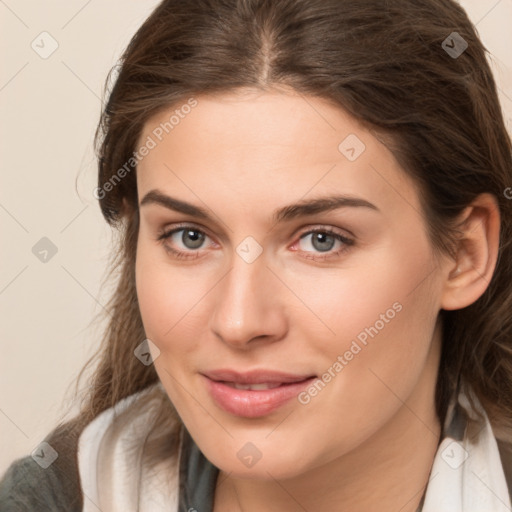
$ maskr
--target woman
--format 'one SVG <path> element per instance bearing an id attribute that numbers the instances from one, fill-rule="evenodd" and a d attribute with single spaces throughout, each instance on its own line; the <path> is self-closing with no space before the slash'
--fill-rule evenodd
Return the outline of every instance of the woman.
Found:
<path id="1" fill-rule="evenodd" d="M 44 469 L 29 456 L 10 467 L 1 487 L 4 510 L 168 510 L 216 512 L 294 510 L 379 511 L 510 511 L 512 418 L 512 204 L 506 192 L 512 183 L 512 149 L 483 45 L 464 11 L 455 1 L 245 0 L 163 1 L 134 36 L 123 56 L 98 129 L 99 179 L 95 194 L 105 219 L 122 234 L 113 267 L 121 271 L 109 309 L 111 316 L 89 396 L 77 418 L 53 431 L 39 455 L 44 460 L 52 449 L 59 456 Z"/>

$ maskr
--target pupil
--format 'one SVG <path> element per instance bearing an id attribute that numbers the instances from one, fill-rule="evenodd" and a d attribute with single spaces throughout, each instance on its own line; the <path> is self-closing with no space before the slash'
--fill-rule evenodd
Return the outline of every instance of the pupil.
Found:
<path id="1" fill-rule="evenodd" d="M 312 241 L 314 247 L 318 250 L 323 252 L 331 250 L 333 246 L 334 240 L 333 236 L 328 234 L 322 233 L 316 233 Z M 326 244 L 326 240 L 330 240 L 330 243 L 327 243 L 327 247 L 324 245 L 318 245 L 317 242 L 321 244 Z"/>
<path id="2" fill-rule="evenodd" d="M 194 230 L 187 230 L 189 231 L 184 231 L 182 237 L 182 241 L 187 248 L 195 249 L 200 247 L 203 241 L 204 235 Z M 191 244 L 187 241 L 186 236 L 193 242 Z"/>

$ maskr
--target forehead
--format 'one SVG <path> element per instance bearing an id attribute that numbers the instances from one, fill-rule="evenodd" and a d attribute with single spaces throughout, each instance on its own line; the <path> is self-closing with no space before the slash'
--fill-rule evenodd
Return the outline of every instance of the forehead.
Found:
<path id="1" fill-rule="evenodd" d="M 139 139 L 139 146 L 150 140 L 152 148 L 137 166 L 139 197 L 152 188 L 174 190 L 179 189 L 184 198 L 194 199 L 194 193 L 218 194 L 219 198 L 236 202 L 235 196 L 241 198 L 257 197 L 279 203 L 334 190 L 344 193 L 363 196 L 378 205 L 396 210 L 405 199 L 409 206 L 419 210 L 419 202 L 414 185 L 398 164 L 390 151 L 354 118 L 342 109 L 324 99 L 295 93 L 245 91 L 234 93 L 195 97 L 193 103 L 176 104 L 161 112 L 146 123 Z M 233 191 L 231 196 L 226 195 L 226 187 Z"/>
<path id="2" fill-rule="evenodd" d="M 352 116 L 321 98 L 309 97 L 293 92 L 265 92 L 249 90 L 230 93 L 195 97 L 195 106 L 189 108 L 186 102 L 172 106 L 152 118 L 145 124 L 141 139 L 150 135 L 171 146 L 179 147 L 184 141 L 188 146 L 193 144 L 199 149 L 210 152 L 243 145 L 247 154 L 255 155 L 261 147 L 277 156 L 284 154 L 290 159 L 290 152 L 316 162 L 319 158 L 340 157 L 338 146 L 347 130 L 366 139 L 366 132 Z M 322 149 L 314 154 L 310 151 L 314 148 Z"/>

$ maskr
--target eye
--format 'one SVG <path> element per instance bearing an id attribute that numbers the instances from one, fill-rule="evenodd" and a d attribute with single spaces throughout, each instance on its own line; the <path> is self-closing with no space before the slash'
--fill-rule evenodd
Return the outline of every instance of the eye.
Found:
<path id="1" fill-rule="evenodd" d="M 354 245 L 354 240 L 344 235 L 329 228 L 319 228 L 304 233 L 300 236 L 299 240 L 291 249 L 305 254 L 303 258 L 319 261 L 338 256 L 347 251 Z M 205 241 L 210 240 L 209 246 L 214 245 L 209 236 L 202 230 L 192 225 L 183 225 L 169 229 L 164 229 L 158 234 L 157 241 L 161 243 L 166 251 L 175 258 L 180 259 L 192 259 L 200 257 L 202 249 L 205 249 Z M 298 245 L 298 250 L 294 247 Z"/>
<path id="2" fill-rule="evenodd" d="M 201 249 L 205 241 L 210 238 L 205 232 L 193 226 L 188 225 L 168 230 L 162 230 L 159 234 L 156 240 L 162 243 L 166 251 L 177 258 L 195 258 L 199 257 L 199 249 Z"/>
<path id="3" fill-rule="evenodd" d="M 308 254 L 304 257 L 309 259 L 322 260 L 340 255 L 346 251 L 354 244 L 354 240 L 349 238 L 344 235 L 329 228 L 320 228 L 315 230 L 311 230 L 301 235 L 298 243 L 300 251 Z M 317 253 L 324 254 L 318 257 Z M 336 250 L 332 250 L 336 247 Z"/>

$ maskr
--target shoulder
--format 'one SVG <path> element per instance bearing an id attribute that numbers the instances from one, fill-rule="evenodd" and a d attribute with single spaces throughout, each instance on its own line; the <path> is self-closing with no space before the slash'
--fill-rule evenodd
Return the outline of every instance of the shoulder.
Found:
<path id="1" fill-rule="evenodd" d="M 46 470 L 41 466 L 29 455 L 13 462 L 3 476 L 0 482 L 0 507 L 3 512 L 19 512 L 38 511 L 42 512 L 60 510 L 64 510 L 72 512 L 81 510 L 82 504 L 78 482 L 66 470 L 68 469 L 62 457 L 60 463 L 58 457 Z"/>
<path id="2" fill-rule="evenodd" d="M 0 480 L 0 510 L 4 512 L 53 511 L 57 510 L 76 511 L 82 511 L 82 496 L 77 463 L 77 441 L 78 433 L 74 420 L 59 425 L 45 437 L 43 441 L 32 454 L 16 460 L 10 465 Z"/>
<path id="3" fill-rule="evenodd" d="M 0 477 L 0 511 L 5 512 L 51 511 L 64 510 L 68 512 L 81 511 L 105 502 L 105 511 L 110 505 L 109 500 L 114 499 L 120 510 L 136 509 L 132 505 L 138 501 L 137 493 L 142 492 L 141 500 L 150 502 L 146 509 L 156 510 L 154 501 L 158 499 L 167 505 L 177 503 L 180 424 L 170 412 L 170 402 L 161 386 L 156 385 L 123 399 L 113 407 L 104 411 L 82 428 L 74 428 L 72 422 L 62 425 L 44 439 L 50 448 L 42 443 L 43 450 L 54 450 L 56 457 L 49 465 L 37 463 L 37 452 L 13 462 L 4 475 Z M 144 488 L 140 489 L 139 478 Z"/>

